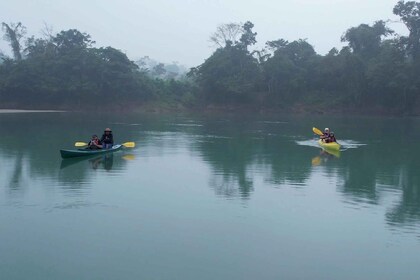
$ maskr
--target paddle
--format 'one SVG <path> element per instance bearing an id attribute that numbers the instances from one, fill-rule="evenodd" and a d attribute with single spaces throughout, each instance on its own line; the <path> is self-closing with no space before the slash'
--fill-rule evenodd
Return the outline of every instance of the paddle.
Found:
<path id="1" fill-rule="evenodd" d="M 127 154 L 121 157 L 124 159 L 127 160 L 134 160 L 135 159 L 135 155 L 131 154 Z"/>
<path id="2" fill-rule="evenodd" d="M 322 160 L 320 156 L 317 156 L 313 158 L 312 161 L 312 165 L 314 166 L 318 166 L 320 164 Z"/>
<path id="3" fill-rule="evenodd" d="M 134 148 L 135 146 L 135 142 L 124 142 L 126 143 L 122 143 L 121 145 L 127 148 Z M 85 142 L 76 142 L 75 145 L 77 147 L 81 147 L 86 146 L 89 144 Z"/>
<path id="4" fill-rule="evenodd" d="M 322 131 L 315 127 L 312 128 L 312 129 L 314 133 L 320 136 L 324 135 Z"/>

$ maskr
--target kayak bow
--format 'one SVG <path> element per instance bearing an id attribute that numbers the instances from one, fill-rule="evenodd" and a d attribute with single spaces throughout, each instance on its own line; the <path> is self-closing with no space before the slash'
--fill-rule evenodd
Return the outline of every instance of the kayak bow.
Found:
<path id="1" fill-rule="evenodd" d="M 325 143 L 321 138 L 320 140 L 319 138 L 318 143 L 322 148 L 330 150 L 339 151 L 341 146 L 341 145 L 336 142 Z"/>

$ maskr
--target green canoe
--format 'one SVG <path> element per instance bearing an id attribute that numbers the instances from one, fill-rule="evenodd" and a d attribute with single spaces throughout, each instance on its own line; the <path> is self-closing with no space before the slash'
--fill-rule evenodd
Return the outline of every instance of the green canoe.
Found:
<path id="1" fill-rule="evenodd" d="M 120 145 L 114 145 L 112 148 L 108 149 L 100 149 L 94 150 L 83 148 L 84 149 L 64 150 L 65 149 L 60 150 L 61 156 L 63 158 L 68 158 L 81 157 L 102 154 L 114 152 L 120 150 L 124 146 Z"/>

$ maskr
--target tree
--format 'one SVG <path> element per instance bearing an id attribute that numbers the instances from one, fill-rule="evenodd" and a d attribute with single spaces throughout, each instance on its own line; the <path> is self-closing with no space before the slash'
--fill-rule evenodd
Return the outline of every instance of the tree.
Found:
<path id="1" fill-rule="evenodd" d="M 243 32 L 243 29 L 241 25 L 237 23 L 229 23 L 227 24 L 223 24 L 218 26 L 216 31 L 210 38 L 210 42 L 219 47 L 224 47 L 229 44 L 231 44 L 235 45 L 239 40 L 238 40 Z"/>
<path id="2" fill-rule="evenodd" d="M 49 57 L 56 55 L 56 48 L 54 44 L 53 44 L 51 40 L 42 39 L 38 38 L 31 37 L 27 39 L 25 52 L 27 53 L 27 58 L 31 58 L 39 56 L 43 57 L 46 56 L 51 56 Z"/>
<path id="3" fill-rule="evenodd" d="M 420 54 L 420 3 L 413 1 L 407 1 L 407 2 L 400 0 L 395 6 L 393 10 L 393 14 L 400 16 L 402 21 L 403 21 L 409 31 L 409 35 L 408 38 L 402 38 L 406 43 L 408 52 L 416 61 Z"/>
<path id="4" fill-rule="evenodd" d="M 152 75 L 157 76 L 159 77 L 164 75 L 166 72 L 165 67 L 163 63 L 158 63 L 157 65 L 153 67 L 152 71 Z"/>
<path id="5" fill-rule="evenodd" d="M 2 27 L 5 33 L 3 38 L 9 42 L 12 49 L 15 60 L 19 61 L 22 59 L 21 50 L 21 46 L 20 41 L 26 33 L 26 27 L 23 26 L 21 22 L 16 23 L 18 24 L 12 23 L 9 25 L 4 22 L 3 21 L 2 26 Z"/>
<path id="6" fill-rule="evenodd" d="M 222 48 L 218 49 L 200 66 L 189 73 L 194 75 L 197 81 L 204 93 L 207 102 L 228 104 L 237 103 L 237 104 L 250 102 L 258 91 L 261 79 L 261 74 L 257 59 L 252 56 L 248 51 L 240 46 L 234 46 L 229 44 Z"/>
<path id="7" fill-rule="evenodd" d="M 247 49 L 249 45 L 254 45 L 257 41 L 256 42 L 256 37 L 257 33 L 256 32 L 252 32 L 252 27 L 253 29 L 254 25 L 252 22 L 248 21 L 242 26 L 242 36 L 241 34 L 240 42 L 243 48 Z"/>
<path id="8" fill-rule="evenodd" d="M 266 44 L 267 48 L 272 51 L 275 52 L 275 51 L 280 49 L 283 48 L 288 45 L 289 42 L 286 40 L 282 39 L 278 39 L 278 40 L 271 41 L 267 41 Z"/>
<path id="9" fill-rule="evenodd" d="M 232 23 L 220 25 L 218 26 L 216 31 L 210 38 L 210 42 L 219 47 L 223 48 L 229 45 L 234 46 L 238 45 L 246 49 L 251 45 L 256 44 L 256 37 L 257 33 L 252 31 L 254 24 L 248 20 L 245 24 Z"/>
<path id="10" fill-rule="evenodd" d="M 404 110 L 407 109 L 414 104 L 412 93 L 409 89 L 413 79 L 410 79 L 408 66 L 405 62 L 405 53 L 399 48 L 399 44 L 397 40 L 388 40 L 383 42 L 381 50 L 377 57 L 369 61 L 366 73 L 366 76 L 368 81 L 370 100 L 365 101 L 380 104 L 389 108 L 398 107 Z"/>
<path id="11" fill-rule="evenodd" d="M 300 39 L 290 43 L 283 39 L 266 42 L 267 47 L 274 51 L 273 56 L 268 59 L 263 65 L 265 75 L 265 79 L 269 94 L 277 102 L 288 102 L 290 103 L 298 100 L 303 95 L 308 93 L 308 91 L 311 87 L 309 84 L 312 80 L 314 65 L 316 61 L 317 57 L 313 47 L 305 40 Z"/>
<path id="12" fill-rule="evenodd" d="M 91 40 L 90 34 L 82 33 L 75 29 L 71 29 L 66 31 L 62 31 L 52 38 L 52 42 L 56 45 L 58 51 L 63 54 L 75 51 L 81 51 L 87 48 L 92 46 L 95 42 Z"/>
<path id="13" fill-rule="evenodd" d="M 394 33 L 391 29 L 387 28 L 385 22 L 380 20 L 380 21 L 375 22 L 373 26 L 370 26 L 366 24 L 362 24 L 357 27 L 353 27 L 347 30 L 341 38 L 341 42 L 348 42 L 350 47 L 354 53 L 366 58 L 375 56 L 379 51 L 382 36 L 387 36 Z"/>

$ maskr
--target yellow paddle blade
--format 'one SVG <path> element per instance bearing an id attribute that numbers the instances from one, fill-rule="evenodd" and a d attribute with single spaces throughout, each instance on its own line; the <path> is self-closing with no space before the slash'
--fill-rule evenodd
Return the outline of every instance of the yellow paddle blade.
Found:
<path id="1" fill-rule="evenodd" d="M 324 135 L 323 134 L 323 132 L 322 131 L 315 127 L 312 128 L 312 129 L 314 133 L 320 136 Z"/>
<path id="2" fill-rule="evenodd" d="M 134 148 L 135 147 L 135 143 L 133 142 L 126 142 L 122 144 L 124 147 L 130 148 Z"/>
<path id="3" fill-rule="evenodd" d="M 319 156 L 317 156 L 312 159 L 312 164 L 313 166 L 317 166 L 321 164 L 321 157 Z"/>
<path id="4" fill-rule="evenodd" d="M 76 147 L 80 147 L 88 145 L 88 143 L 82 142 L 76 142 L 75 145 Z"/>
<path id="5" fill-rule="evenodd" d="M 131 154 L 126 154 L 128 155 L 124 155 L 122 158 L 126 160 L 134 160 L 135 159 L 135 155 Z"/>

